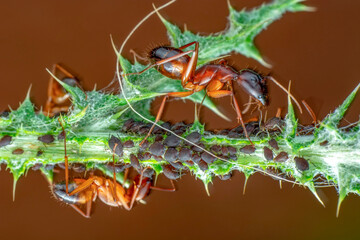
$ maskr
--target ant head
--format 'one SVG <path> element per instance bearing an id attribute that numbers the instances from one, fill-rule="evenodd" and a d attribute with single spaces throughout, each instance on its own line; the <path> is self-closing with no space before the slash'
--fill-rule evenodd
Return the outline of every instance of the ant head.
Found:
<path id="1" fill-rule="evenodd" d="M 266 77 L 261 76 L 260 74 L 252 70 L 248 69 L 243 69 L 245 70 L 241 70 L 238 76 L 238 82 L 246 91 L 250 95 L 262 103 L 262 105 L 266 106 L 268 102 L 266 81 Z"/>

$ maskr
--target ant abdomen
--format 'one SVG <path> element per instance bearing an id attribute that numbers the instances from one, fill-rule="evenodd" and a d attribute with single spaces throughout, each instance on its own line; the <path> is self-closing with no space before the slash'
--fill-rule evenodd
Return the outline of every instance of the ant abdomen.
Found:
<path id="1" fill-rule="evenodd" d="M 187 66 L 190 59 L 189 55 L 184 55 L 173 60 L 157 66 L 156 68 L 159 72 L 167 77 L 174 79 L 181 79 L 182 75 L 184 72 Z M 179 49 L 167 46 L 162 46 L 154 48 L 151 52 L 150 51 L 149 58 L 152 63 L 156 63 L 162 60 L 170 58 L 182 53 L 183 53 L 183 51 Z"/>
<path id="2" fill-rule="evenodd" d="M 82 201 L 79 198 L 81 194 L 75 194 L 71 196 L 69 196 L 66 192 L 66 186 L 65 182 L 61 182 L 59 183 L 53 184 L 52 189 L 52 191 L 56 198 L 68 204 L 77 204 Z M 78 186 L 77 184 L 73 182 L 74 183 L 69 183 L 68 187 L 70 192 L 77 188 Z"/>

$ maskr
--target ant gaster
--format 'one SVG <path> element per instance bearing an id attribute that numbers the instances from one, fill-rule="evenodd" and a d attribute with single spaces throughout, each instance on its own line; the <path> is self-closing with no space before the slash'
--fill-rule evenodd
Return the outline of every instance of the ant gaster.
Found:
<path id="1" fill-rule="evenodd" d="M 178 48 L 163 46 L 157 47 L 152 50 L 149 57 L 152 64 L 140 72 L 134 73 L 130 73 L 127 75 L 140 74 L 153 67 L 162 74 L 170 78 L 180 80 L 183 88 L 190 91 L 178 92 L 171 92 L 166 94 L 163 99 L 156 117 L 155 123 L 160 120 L 166 100 L 170 97 L 186 97 L 205 89 L 207 97 L 218 98 L 229 96 L 232 98 L 232 103 L 237 115 L 237 119 L 242 125 L 245 135 L 249 140 L 252 143 L 247 133 L 240 108 L 235 96 L 233 88 L 233 82 L 235 82 L 243 88 L 250 96 L 254 98 L 264 106 L 268 103 L 267 89 L 266 84 L 266 79 L 269 78 L 277 83 L 272 77 L 264 77 L 254 71 L 249 69 L 245 69 L 238 71 L 227 65 L 225 60 L 220 60 L 219 63 L 206 64 L 196 69 L 199 49 L 199 43 L 195 41 Z M 155 125 L 154 124 L 146 136 L 140 144 L 142 144 L 150 135 Z M 196 45 L 194 50 L 182 51 L 192 45 Z M 187 54 L 193 53 L 191 57 Z M 281 86 L 282 90 L 287 90 Z M 292 95 L 288 93 L 293 99 Z"/>

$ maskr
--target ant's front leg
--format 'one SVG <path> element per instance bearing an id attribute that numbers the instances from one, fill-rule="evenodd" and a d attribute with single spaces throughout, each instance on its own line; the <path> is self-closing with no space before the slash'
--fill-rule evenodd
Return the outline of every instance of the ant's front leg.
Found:
<path id="1" fill-rule="evenodd" d="M 231 86 L 230 90 L 221 90 L 207 91 L 207 95 L 210 97 L 217 98 L 219 98 L 227 96 L 231 96 L 233 101 L 234 107 L 237 114 L 237 118 L 240 123 L 241 123 L 246 137 L 252 145 L 254 145 L 253 144 L 249 137 L 244 123 L 239 105 L 235 97 L 232 87 Z"/>

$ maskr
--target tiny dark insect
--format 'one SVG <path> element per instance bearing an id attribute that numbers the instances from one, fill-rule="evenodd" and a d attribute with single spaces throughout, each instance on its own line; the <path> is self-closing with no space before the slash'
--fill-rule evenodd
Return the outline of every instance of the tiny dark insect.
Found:
<path id="1" fill-rule="evenodd" d="M 160 156 L 164 154 L 165 153 L 165 149 L 164 145 L 160 142 L 156 142 L 152 144 L 149 149 L 151 153 L 152 154 L 156 156 Z"/>
<path id="2" fill-rule="evenodd" d="M 227 149 L 231 156 L 232 155 L 236 155 L 237 151 L 238 150 L 234 147 L 230 146 L 228 146 Z"/>
<path id="3" fill-rule="evenodd" d="M 309 169 L 309 164 L 307 160 L 303 158 L 299 157 L 295 157 L 294 159 L 296 167 L 299 171 L 305 171 Z"/>
<path id="4" fill-rule="evenodd" d="M 229 173 L 222 175 L 218 175 L 218 178 L 221 180 L 226 181 L 224 180 L 229 180 L 232 176 L 232 172 L 229 172 Z"/>
<path id="5" fill-rule="evenodd" d="M 191 142 L 196 144 L 197 143 L 200 141 L 201 137 L 200 133 L 196 132 L 193 132 L 189 134 L 186 138 L 187 140 Z"/>
<path id="6" fill-rule="evenodd" d="M 43 168 L 43 164 L 41 163 L 35 163 L 37 164 L 33 165 L 31 169 L 34 171 L 36 171 L 40 169 L 42 166 Z"/>
<path id="7" fill-rule="evenodd" d="M 247 154 L 251 154 L 255 152 L 256 148 L 252 145 L 247 145 L 245 146 L 241 148 L 240 147 L 240 152 Z"/>
<path id="8" fill-rule="evenodd" d="M 115 164 L 111 162 L 106 164 L 105 165 L 105 166 L 108 170 L 112 172 L 119 173 L 123 172 L 125 169 L 130 167 L 132 165 L 128 164 L 128 165 L 121 163 L 117 163 L 114 165 Z"/>
<path id="9" fill-rule="evenodd" d="M 175 162 L 169 162 L 174 168 L 180 170 L 184 168 L 184 166 L 181 162 L 177 161 L 173 161 Z"/>
<path id="10" fill-rule="evenodd" d="M 272 160 L 273 160 L 274 156 L 273 158 L 273 154 L 272 150 L 265 146 L 264 149 L 264 155 L 265 159 L 269 161 Z"/>
<path id="11" fill-rule="evenodd" d="M 134 142 L 132 140 L 128 140 L 126 141 L 125 141 L 123 145 L 125 149 L 126 148 L 130 148 L 134 147 Z"/>
<path id="12" fill-rule="evenodd" d="M 140 169 L 141 171 L 141 166 L 139 161 L 137 157 L 133 154 L 131 154 L 130 157 L 131 166 L 135 168 L 135 169 L 139 171 Z"/>
<path id="13" fill-rule="evenodd" d="M 163 165 L 162 168 L 164 174 L 168 179 L 175 180 L 179 178 L 180 176 L 179 172 L 177 172 L 177 171 L 172 165 L 168 164 L 169 165 Z"/>
<path id="14" fill-rule="evenodd" d="M 65 131 L 61 131 L 58 135 L 58 140 L 64 140 L 65 138 L 65 134 L 66 136 Z"/>
<path id="15" fill-rule="evenodd" d="M 329 142 L 326 140 L 322 142 L 321 141 L 320 146 L 327 146 Z"/>
<path id="16" fill-rule="evenodd" d="M 277 130 L 275 129 L 281 130 L 284 126 L 285 122 L 280 118 L 278 117 L 274 117 L 270 119 L 264 124 L 263 129 L 268 130 Z"/>
<path id="17" fill-rule="evenodd" d="M 199 144 L 196 145 L 198 146 L 192 146 L 191 149 L 196 152 L 200 152 L 200 153 L 204 151 L 205 150 L 200 149 L 202 148 L 205 148 L 205 145 L 203 143 L 199 143 Z M 199 148 L 200 146 L 201 148 Z"/>
<path id="18" fill-rule="evenodd" d="M 8 135 L 3 136 L 0 140 L 0 147 L 2 147 L 6 146 L 10 144 L 12 140 L 12 137 Z"/>
<path id="19" fill-rule="evenodd" d="M 220 153 L 221 149 L 221 146 L 219 145 L 214 145 L 209 149 L 214 153 Z"/>
<path id="20" fill-rule="evenodd" d="M 285 152 L 280 152 L 274 159 L 275 162 L 284 162 L 288 160 L 288 154 Z"/>
<path id="21" fill-rule="evenodd" d="M 44 143 L 49 144 L 53 142 L 54 142 L 55 139 L 53 135 L 48 134 L 46 135 L 45 135 L 38 137 L 38 140 Z"/>
<path id="22" fill-rule="evenodd" d="M 191 160 L 196 163 L 198 163 L 201 159 L 200 155 L 198 153 L 194 153 L 192 156 L 192 159 Z"/>
<path id="23" fill-rule="evenodd" d="M 178 157 L 179 152 L 174 148 L 168 148 L 166 151 L 164 156 L 165 160 L 172 162 L 176 161 Z"/>
<path id="24" fill-rule="evenodd" d="M 12 154 L 16 155 L 20 155 L 24 153 L 24 150 L 20 148 L 18 148 L 14 150 L 13 149 Z"/>
<path id="25" fill-rule="evenodd" d="M 182 148 L 179 153 L 179 159 L 180 161 L 184 161 L 191 160 L 192 152 L 190 149 L 186 148 Z"/>
<path id="26" fill-rule="evenodd" d="M 180 138 L 179 138 L 175 135 L 170 135 L 165 139 L 164 144 L 165 145 L 169 147 L 176 147 L 180 144 L 181 140 Z"/>
<path id="27" fill-rule="evenodd" d="M 124 156 L 123 155 L 123 146 L 119 138 L 116 138 L 116 137 L 112 135 L 108 141 L 108 145 L 111 151 L 113 152 L 120 157 Z"/>
<path id="28" fill-rule="evenodd" d="M 213 163 L 216 159 L 217 158 L 213 156 L 206 152 L 203 152 L 201 155 L 202 160 L 209 164 Z"/>
<path id="29" fill-rule="evenodd" d="M 274 139 L 270 139 L 272 140 L 268 140 L 270 141 L 268 142 L 270 146 L 276 150 L 279 150 L 278 144 L 276 140 Z"/>
<path id="30" fill-rule="evenodd" d="M 43 151 L 41 150 L 39 150 L 36 155 L 38 157 L 42 155 L 43 153 Z"/>
<path id="31" fill-rule="evenodd" d="M 204 171 L 208 170 L 208 165 L 205 161 L 201 160 L 200 160 L 197 164 L 202 171 Z"/>
<path id="32" fill-rule="evenodd" d="M 229 151 L 228 151 L 227 147 L 223 146 L 221 149 L 222 154 L 224 155 L 228 155 Z"/>

